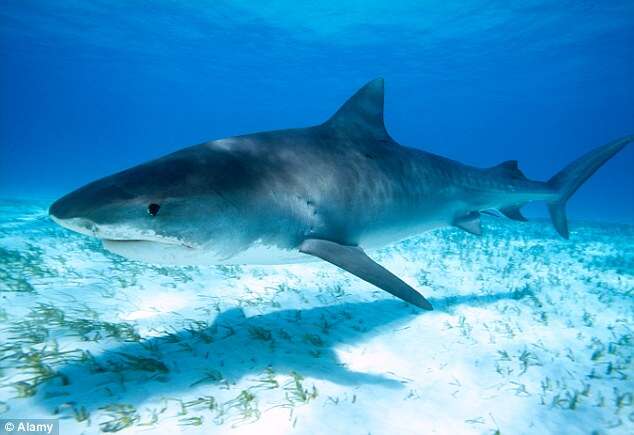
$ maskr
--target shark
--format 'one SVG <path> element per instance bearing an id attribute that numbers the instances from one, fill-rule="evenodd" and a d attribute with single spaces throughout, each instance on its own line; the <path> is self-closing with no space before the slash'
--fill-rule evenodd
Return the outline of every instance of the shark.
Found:
<path id="1" fill-rule="evenodd" d="M 105 249 L 134 260 L 167 264 L 285 264 L 314 259 L 322 259 L 405 301 L 425 310 L 433 309 L 431 303 L 413 287 L 373 260 L 368 252 L 436 228 L 450 226 L 480 236 L 482 213 L 492 213 L 518 221 L 525 221 L 521 206 L 533 201 L 545 201 L 555 230 L 566 240 L 569 236 L 565 204 L 584 182 L 607 161 L 634 139 L 632 134 L 596 148 L 569 164 L 547 181 L 528 180 L 515 159 L 487 168 L 475 167 L 418 149 L 399 144 L 389 134 L 384 123 L 384 79 L 378 78 L 364 85 L 327 120 L 315 126 L 261 132 L 213 140 L 189 147 L 89 183 L 52 203 L 48 214 L 57 223 L 73 231 L 101 239 Z"/>

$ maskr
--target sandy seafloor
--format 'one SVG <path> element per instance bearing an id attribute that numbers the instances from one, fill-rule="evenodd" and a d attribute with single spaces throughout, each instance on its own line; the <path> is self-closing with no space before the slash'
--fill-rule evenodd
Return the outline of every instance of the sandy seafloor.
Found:
<path id="1" fill-rule="evenodd" d="M 0 418 L 58 416 L 62 434 L 110 432 L 140 433 L 455 434 L 634 434 L 634 226 L 571 222 L 571 241 L 561 240 L 546 221 L 521 223 L 492 218 L 484 219 L 484 235 L 479 238 L 454 229 L 437 230 L 374 253 L 373 257 L 427 295 L 436 311 L 424 313 L 325 263 L 259 267 L 161 267 L 129 261 L 104 251 L 99 242 L 57 227 L 46 216 L 45 202 L 0 201 Z"/>

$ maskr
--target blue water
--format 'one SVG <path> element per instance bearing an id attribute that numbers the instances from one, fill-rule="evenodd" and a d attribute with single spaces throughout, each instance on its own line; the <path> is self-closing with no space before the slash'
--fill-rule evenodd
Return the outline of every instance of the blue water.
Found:
<path id="1" fill-rule="evenodd" d="M 365 82 L 380 75 L 386 78 L 386 125 L 396 140 L 472 164 L 485 166 L 515 158 L 529 177 L 546 179 L 581 153 L 634 131 L 634 3 L 630 1 L 591 2 L 567 1 L 506 2 L 486 1 L 454 2 L 432 1 L 322 1 L 301 6 L 291 1 L 246 2 L 160 1 L 154 2 L 3 0 L 0 13 L 0 196 L 52 199 L 91 180 L 185 146 L 210 139 L 262 130 L 309 125 L 325 120 L 352 93 Z M 630 147 L 601 170 L 575 195 L 568 208 L 571 218 L 634 223 L 634 178 L 631 174 L 634 147 Z M 541 206 L 528 209 L 528 215 L 544 214 Z"/>
<path id="2" fill-rule="evenodd" d="M 546 219 L 543 204 L 529 205 L 522 211 L 533 219 L 526 223 L 483 215 L 481 238 L 455 228 L 437 229 L 371 253 L 372 257 L 430 299 L 435 310 L 423 312 L 325 262 L 272 266 L 162 266 L 129 260 L 105 250 L 98 240 L 56 226 L 46 212 L 52 200 L 90 181 L 191 144 L 242 133 L 316 124 L 326 119 L 362 84 L 381 75 L 386 81 L 386 127 L 396 141 L 481 167 L 516 158 L 528 177 L 544 181 L 584 152 L 634 132 L 634 1 L 468 1 L 227 1 L 1 0 L 0 5 L 0 433 L 5 418 L 59 418 L 60 434 L 317 434 L 633 434 L 634 427 L 634 143 L 608 162 L 569 200 L 570 240 L 561 239 Z"/>

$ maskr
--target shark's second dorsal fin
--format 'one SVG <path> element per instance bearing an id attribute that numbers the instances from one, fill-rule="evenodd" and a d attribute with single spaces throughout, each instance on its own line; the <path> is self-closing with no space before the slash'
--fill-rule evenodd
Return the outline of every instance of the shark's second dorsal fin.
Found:
<path id="1" fill-rule="evenodd" d="M 339 109 L 324 125 L 334 129 L 338 132 L 350 137 L 366 137 L 379 140 L 390 138 L 384 126 L 384 81 L 381 77 L 367 83 L 343 104 Z"/>

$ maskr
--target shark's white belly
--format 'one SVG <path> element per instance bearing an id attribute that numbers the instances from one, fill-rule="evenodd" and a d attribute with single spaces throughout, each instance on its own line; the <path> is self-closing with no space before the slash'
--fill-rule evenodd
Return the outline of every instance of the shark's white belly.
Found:
<path id="1" fill-rule="evenodd" d="M 243 265 L 263 265 L 286 264 L 315 261 L 315 257 L 303 254 L 297 250 L 283 249 L 277 247 L 258 244 L 252 246 L 231 256 L 221 255 L 212 248 L 190 248 L 185 246 L 147 241 L 126 241 L 104 240 L 102 245 L 109 251 L 132 260 L 156 264 L 177 265 L 218 265 L 222 264 Z"/>
<path id="2" fill-rule="evenodd" d="M 155 264 L 178 265 L 273 265 L 290 264 L 317 261 L 316 257 L 302 253 L 297 249 L 286 249 L 258 242 L 254 243 L 243 249 L 229 255 L 225 251 L 216 249 L 213 243 L 198 247 L 189 247 L 179 244 L 137 240 L 103 240 L 103 246 L 107 250 L 132 260 Z M 360 247 L 368 251 L 379 249 L 442 225 L 438 222 L 429 222 L 418 225 L 414 228 L 404 228 L 370 232 L 360 239 Z"/>

